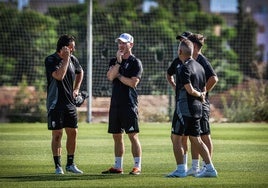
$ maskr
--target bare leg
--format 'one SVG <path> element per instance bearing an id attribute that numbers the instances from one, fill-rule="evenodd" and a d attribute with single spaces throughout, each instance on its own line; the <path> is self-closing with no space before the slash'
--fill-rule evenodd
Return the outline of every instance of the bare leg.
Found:
<path id="1" fill-rule="evenodd" d="M 131 148 L 134 161 L 134 163 L 133 167 L 133 171 L 129 173 L 134 174 L 135 174 L 135 175 L 140 173 L 141 167 L 141 162 L 142 152 L 141 145 L 139 140 L 138 133 L 128 133 L 128 136 L 130 140 L 131 144 Z M 138 168 L 140 170 L 135 171 L 135 169 L 134 168 Z"/>
<path id="2" fill-rule="evenodd" d="M 78 132 L 77 128 L 65 128 L 65 131 L 67 135 L 66 146 L 68 156 L 69 155 L 74 155 L 76 147 L 77 134 Z"/>
<path id="3" fill-rule="evenodd" d="M 124 135 L 120 133 L 118 134 L 113 134 L 114 146 L 114 151 L 115 159 L 114 168 L 119 169 L 123 169 L 123 157 L 125 150 L 123 136 Z"/>
<path id="4" fill-rule="evenodd" d="M 192 144 L 191 147 L 191 151 L 192 159 L 199 159 L 199 155 L 198 150 L 196 147 L 197 146 Z"/>
<path id="5" fill-rule="evenodd" d="M 201 139 L 201 137 L 197 137 L 192 136 L 188 137 L 190 138 L 191 144 L 195 149 L 196 147 L 196 150 L 202 157 L 206 164 L 210 164 L 211 162 L 211 160 L 207 146 L 205 145 Z"/>
<path id="6" fill-rule="evenodd" d="M 123 134 L 119 133 L 120 134 L 113 134 L 114 144 L 114 151 L 115 157 L 122 157 L 124 153 L 125 150 L 123 138 Z"/>
<path id="7" fill-rule="evenodd" d="M 187 154 L 188 150 L 188 143 L 187 145 L 188 136 L 182 136 L 182 143 L 184 151 L 184 155 Z"/>
<path id="8" fill-rule="evenodd" d="M 213 145 L 212 140 L 210 135 L 202 135 L 201 138 L 203 142 L 204 142 L 207 147 L 209 151 L 210 156 L 212 159 L 213 149 Z"/>
<path id="9" fill-rule="evenodd" d="M 77 139 L 78 129 L 76 128 L 65 128 L 65 130 L 67 137 L 66 144 L 67 154 L 67 158 L 66 171 L 70 171 L 69 172 L 82 174 L 84 172 L 80 170 L 79 170 L 74 163 L 74 156 L 76 148 L 77 143 Z"/>
<path id="10" fill-rule="evenodd" d="M 174 155 L 177 165 L 182 164 L 183 164 L 183 157 L 184 151 L 182 143 L 182 136 L 177 135 L 173 134 L 172 133 L 171 138 L 173 145 L 173 151 Z"/>
<path id="11" fill-rule="evenodd" d="M 132 152 L 133 157 L 141 157 L 142 153 L 141 145 L 139 140 L 138 135 L 137 133 L 129 133 L 128 136 L 131 142 L 131 146 Z"/>
<path id="12" fill-rule="evenodd" d="M 186 163 L 185 165 L 183 158 L 184 160 L 184 153 L 183 144 L 182 142 L 183 136 L 172 134 L 171 133 L 171 138 L 173 146 L 173 151 L 177 166 L 175 171 L 172 172 L 167 175 L 166 177 L 185 177 L 187 175 L 186 172 L 187 168 Z"/>
<path id="13" fill-rule="evenodd" d="M 200 136 L 196 137 L 190 136 L 190 140 L 193 146 L 194 144 L 198 152 L 201 156 L 205 162 L 206 163 L 205 166 L 201 172 L 196 175 L 196 177 L 217 177 L 217 173 L 216 169 L 215 169 L 210 156 L 209 151 L 207 147 L 203 141 L 202 140 Z"/>
<path id="14" fill-rule="evenodd" d="M 62 129 L 60 130 L 53 130 L 52 133 L 52 138 L 51 145 L 53 156 L 61 156 L 62 149 L 61 142 L 63 132 Z"/>

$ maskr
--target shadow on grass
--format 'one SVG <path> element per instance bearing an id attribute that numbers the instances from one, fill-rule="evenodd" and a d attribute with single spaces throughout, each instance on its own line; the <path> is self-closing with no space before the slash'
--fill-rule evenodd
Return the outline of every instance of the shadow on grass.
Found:
<path id="1" fill-rule="evenodd" d="M 115 175 L 106 175 L 98 174 L 100 175 L 94 174 L 84 174 L 80 175 L 76 174 L 65 174 L 61 175 L 49 174 L 39 174 L 37 175 L 28 175 L 8 176 L 0 176 L 0 182 L 17 182 L 44 181 L 61 181 L 80 180 L 92 180 L 107 179 L 111 179 L 126 178 L 131 176 L 127 174 Z"/>

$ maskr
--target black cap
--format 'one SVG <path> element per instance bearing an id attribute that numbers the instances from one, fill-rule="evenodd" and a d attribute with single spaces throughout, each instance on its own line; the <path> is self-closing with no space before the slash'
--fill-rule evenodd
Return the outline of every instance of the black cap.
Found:
<path id="1" fill-rule="evenodd" d="M 183 39 L 187 39 L 191 34 L 192 36 L 192 33 L 188 31 L 183 32 L 181 35 L 177 35 L 176 39 L 180 40 Z"/>

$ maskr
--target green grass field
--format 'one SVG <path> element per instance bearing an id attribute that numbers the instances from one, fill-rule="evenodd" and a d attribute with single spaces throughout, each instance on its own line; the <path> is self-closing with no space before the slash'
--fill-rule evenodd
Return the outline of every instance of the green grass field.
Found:
<path id="1" fill-rule="evenodd" d="M 138 176 L 132 176 L 128 174 L 132 167 L 133 162 L 130 150 L 130 144 L 127 136 L 125 136 L 126 146 L 126 152 L 124 158 L 124 168 L 125 174 L 121 175 L 102 175 L 101 171 L 105 170 L 111 166 L 114 161 L 113 146 L 112 136 L 107 133 L 107 124 L 93 124 L 81 123 L 79 129 L 78 146 L 75 158 L 76 163 L 80 169 L 84 171 L 83 175 L 70 174 L 58 175 L 54 175 L 54 168 L 50 145 L 51 134 L 47 129 L 45 124 L 0 124 L 0 188 L 15 187 L 166 187 L 201 188 L 205 187 L 222 188 L 244 188 L 249 187 L 264 188 L 268 188 L 268 124 L 263 123 L 217 124 L 212 124 L 212 136 L 214 144 L 214 154 L 213 161 L 218 173 L 218 178 L 196 178 L 192 177 L 180 178 L 165 178 L 164 176 L 175 169 L 176 165 L 174 160 L 170 138 L 170 123 L 142 123 L 141 128 L 140 139 L 143 147 L 142 174 Z M 66 161 L 66 151 L 63 146 L 63 150 L 62 164 L 65 165 Z M 64 147 L 66 137 L 64 134 L 63 145 Z"/>

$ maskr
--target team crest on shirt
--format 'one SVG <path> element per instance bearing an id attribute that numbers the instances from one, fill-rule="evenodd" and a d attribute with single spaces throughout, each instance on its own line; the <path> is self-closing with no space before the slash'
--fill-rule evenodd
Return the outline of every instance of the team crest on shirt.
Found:
<path id="1" fill-rule="evenodd" d="M 129 63 L 126 63 L 124 66 L 125 69 L 127 69 L 129 65 Z"/>

